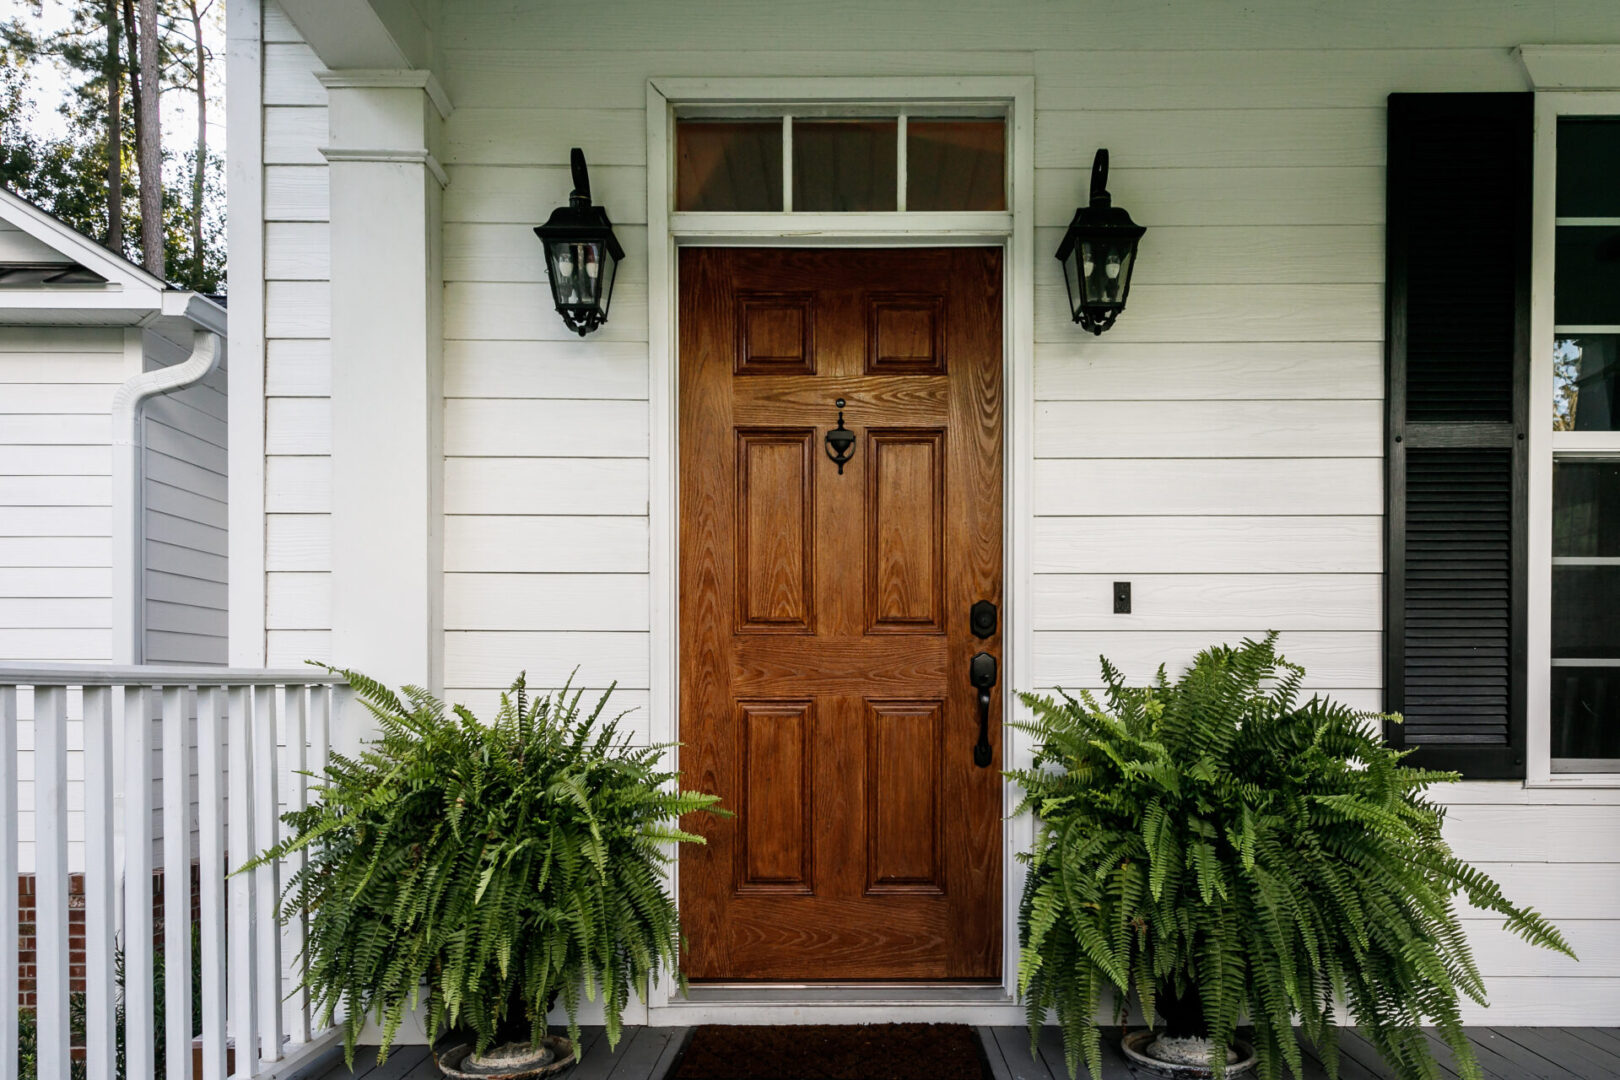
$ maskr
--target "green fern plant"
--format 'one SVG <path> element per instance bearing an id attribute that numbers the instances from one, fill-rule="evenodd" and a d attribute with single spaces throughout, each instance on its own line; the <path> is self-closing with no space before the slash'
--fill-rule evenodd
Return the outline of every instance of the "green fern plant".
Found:
<path id="1" fill-rule="evenodd" d="M 681 815 L 715 810 L 716 797 L 677 789 L 676 774 L 659 768 L 664 747 L 635 747 L 603 713 L 611 688 L 588 714 L 581 711 L 578 691 L 529 696 L 522 675 L 503 696 L 493 723 L 481 723 L 466 707 L 445 705 L 417 687 L 399 693 L 355 672 L 341 671 L 379 725 L 379 735 L 354 758 L 333 753 L 310 807 L 283 815 L 293 836 L 260 855 L 249 867 L 305 850 L 309 861 L 288 881 L 281 916 L 308 919 L 304 982 L 324 1023 L 341 1022 L 349 1064 L 368 1015 L 383 1027 L 379 1061 L 385 1060 L 406 1011 L 425 993 L 430 1034 L 466 1029 L 480 1052 L 501 1041 L 537 1041 L 546 1031 L 546 1015 L 560 995 L 577 1046 L 579 999 L 602 997 L 610 1046 L 618 1042 L 623 1007 L 666 967 L 685 986 L 678 969 L 679 923 L 665 884 L 669 845 L 703 840 L 675 826 Z"/>
<path id="2" fill-rule="evenodd" d="M 1442 837 L 1443 808 L 1423 796 L 1430 784 L 1458 780 L 1457 774 L 1408 768 L 1378 735 L 1379 717 L 1317 697 L 1301 702 L 1302 668 L 1278 656 L 1275 635 L 1205 650 L 1173 684 L 1162 667 L 1151 687 L 1128 687 L 1119 671 L 1103 659 L 1104 699 L 1021 695 L 1034 720 L 1019 724 L 1038 744 L 1032 768 L 1008 773 L 1026 792 L 1021 807 L 1040 819 L 1020 911 L 1020 985 L 1033 1038 L 1051 1009 L 1061 1025 L 1071 1075 L 1083 1059 L 1094 1078 L 1101 1072 L 1097 1009 L 1110 995 L 1120 1023 L 1134 999 L 1151 1025 L 1166 1006 L 1192 1003 L 1215 1046 L 1229 1046 L 1243 1017 L 1252 1025 L 1260 1077 L 1305 1076 L 1296 1023 L 1337 1076 L 1335 1002 L 1340 1002 L 1402 1080 L 1432 1080 L 1440 1075 L 1421 1028 L 1431 1024 L 1455 1054 L 1463 1078 L 1480 1075 L 1461 1025 L 1460 996 L 1485 1004 L 1485 989 L 1454 907 L 1455 897 L 1506 917 L 1506 928 L 1534 944 L 1574 956 L 1560 932 L 1534 911 L 1511 904 L 1492 880 L 1458 860 Z"/>

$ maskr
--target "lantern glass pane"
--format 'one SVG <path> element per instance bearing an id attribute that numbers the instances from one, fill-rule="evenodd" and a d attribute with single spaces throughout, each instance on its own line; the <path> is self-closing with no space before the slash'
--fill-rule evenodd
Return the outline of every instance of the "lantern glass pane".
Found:
<path id="1" fill-rule="evenodd" d="M 678 119 L 676 137 L 676 209 L 680 211 L 747 211 L 780 212 L 783 208 L 782 122 L 778 120 L 714 120 Z"/>
<path id="2" fill-rule="evenodd" d="M 598 307 L 605 317 L 610 303 L 617 266 L 617 261 L 604 246 L 600 254 L 598 284 L 596 299 Z"/>
<path id="3" fill-rule="evenodd" d="M 598 242 L 578 244 L 580 263 L 579 281 L 581 301 L 588 304 L 599 305 L 602 284 L 601 275 L 603 267 L 603 245 Z"/>
<path id="4" fill-rule="evenodd" d="M 1079 267 L 1080 246 L 1076 243 L 1063 261 L 1063 267 L 1071 314 L 1077 313 L 1081 307 L 1082 293 L 1081 288 L 1082 282 Z"/>
<path id="5" fill-rule="evenodd" d="M 578 251 L 580 245 L 565 241 L 553 241 L 548 244 L 548 256 L 552 287 L 555 299 L 559 306 L 581 303 L 581 260 Z"/>
<path id="6" fill-rule="evenodd" d="M 866 120 L 794 120 L 792 127 L 793 151 L 793 207 L 795 211 L 820 212 L 896 211 L 897 207 L 898 149 L 898 121 L 894 119 Z"/>
<path id="7" fill-rule="evenodd" d="M 1079 272 L 1084 285 L 1084 300 L 1088 306 L 1108 306 L 1121 304 L 1129 278 L 1134 251 L 1129 243 L 1112 242 L 1104 240 L 1082 240 L 1076 245 L 1079 256 Z"/>

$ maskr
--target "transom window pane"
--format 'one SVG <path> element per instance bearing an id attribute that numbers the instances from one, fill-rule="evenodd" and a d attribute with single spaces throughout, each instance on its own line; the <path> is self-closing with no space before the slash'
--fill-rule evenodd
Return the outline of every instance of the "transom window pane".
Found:
<path id="1" fill-rule="evenodd" d="M 792 125 L 793 159 L 793 206 L 795 211 L 820 212 L 891 211 L 897 210 L 898 146 L 898 120 L 795 120 Z"/>
<path id="2" fill-rule="evenodd" d="M 682 211 L 721 211 L 780 212 L 783 208 L 783 155 L 782 124 L 780 120 L 682 120 L 677 125 L 676 209 Z"/>
<path id="3" fill-rule="evenodd" d="M 907 122 L 907 209 L 911 211 L 1002 211 L 1006 209 L 1005 188 L 1006 154 L 1004 121 L 997 119 L 940 120 L 913 118 Z"/>
<path id="4" fill-rule="evenodd" d="M 850 212 L 1006 212 L 1007 129 L 1004 118 L 897 116 L 868 111 L 867 115 L 746 117 L 699 116 L 679 118 L 676 123 L 675 210 L 681 212 L 845 213 Z"/>

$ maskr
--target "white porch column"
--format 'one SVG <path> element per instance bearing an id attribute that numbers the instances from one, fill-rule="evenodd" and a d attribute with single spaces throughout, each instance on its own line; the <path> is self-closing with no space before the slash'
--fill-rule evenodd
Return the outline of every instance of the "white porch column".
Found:
<path id="1" fill-rule="evenodd" d="M 407 682 L 442 691 L 442 560 L 441 193 L 446 177 L 431 151 L 449 104 L 427 71 L 340 70 L 320 77 L 328 90 L 331 145 L 324 149 L 330 176 L 333 542 L 332 661 L 397 686 Z M 356 732 L 339 732 L 335 741 L 344 746 Z"/>

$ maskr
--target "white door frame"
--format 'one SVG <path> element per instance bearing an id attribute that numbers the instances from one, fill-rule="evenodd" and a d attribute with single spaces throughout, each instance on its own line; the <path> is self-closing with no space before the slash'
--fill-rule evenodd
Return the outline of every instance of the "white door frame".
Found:
<path id="1" fill-rule="evenodd" d="M 1003 763 L 1010 768 L 1029 764 L 1029 741 L 1004 723 L 1013 716 L 1014 689 L 1031 688 L 1032 622 L 1030 614 L 1034 384 L 1034 79 L 1021 76 L 911 78 L 653 78 L 647 83 L 647 194 L 650 415 L 651 738 L 669 744 L 679 738 L 678 334 L 677 249 L 683 244 L 767 246 L 885 247 L 958 245 L 1001 246 L 1004 252 L 1004 482 Z M 1009 129 L 1009 211 L 989 213 L 674 213 L 674 119 L 679 109 L 759 109 L 792 112 L 795 105 L 820 110 L 841 105 L 857 107 L 1004 109 Z M 1033 842 L 1030 816 L 1011 817 L 1018 793 L 1004 784 L 1002 982 L 998 985 L 911 985 L 703 987 L 685 999 L 667 982 L 649 991 L 648 1023 L 677 1025 L 708 1022 L 845 1023 L 906 1020 L 1017 1024 L 1025 1017 L 1016 1001 L 1017 917 L 1023 874 L 1012 854 Z"/>

